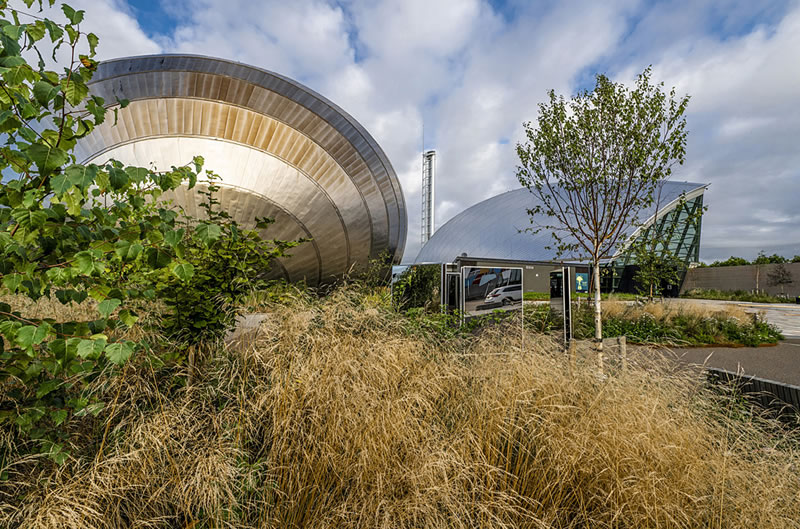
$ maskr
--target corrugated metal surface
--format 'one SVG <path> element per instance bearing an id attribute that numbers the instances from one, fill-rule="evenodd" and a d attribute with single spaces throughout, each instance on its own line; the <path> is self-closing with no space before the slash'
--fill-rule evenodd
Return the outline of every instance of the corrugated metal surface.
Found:
<path id="1" fill-rule="evenodd" d="M 544 229 L 537 234 L 521 231 L 533 226 L 527 210 L 534 206 L 534 195 L 523 187 L 490 198 L 472 206 L 454 217 L 438 229 L 417 255 L 415 262 L 449 262 L 463 254 L 473 257 L 486 257 L 526 261 L 547 261 L 557 259 L 555 250 L 545 248 L 553 244 L 551 232 Z M 703 189 L 704 185 L 685 182 L 666 182 L 661 193 L 661 207 L 679 198 L 681 194 Z M 642 221 L 654 215 L 655 207 L 639 215 Z M 533 219 L 540 225 L 551 224 L 546 217 Z M 659 216 L 669 210 L 660 209 Z"/>
<path id="2" fill-rule="evenodd" d="M 205 156 L 207 167 L 222 176 L 222 206 L 244 225 L 265 214 L 278 220 L 265 235 L 277 238 L 313 237 L 314 242 L 294 251 L 291 259 L 284 260 L 284 274 L 293 280 L 304 279 L 312 284 L 342 275 L 352 267 L 365 267 L 368 261 L 387 250 L 398 262 L 404 250 L 407 226 L 405 204 L 399 182 L 388 159 L 373 138 L 351 116 L 319 94 L 283 76 L 243 64 L 201 56 L 161 55 L 119 59 L 101 63 L 90 90 L 112 104 L 116 99 L 130 99 L 130 106 L 120 110 L 117 125 L 110 119 L 77 146 L 78 160 L 100 162 L 113 158 L 129 164 L 159 168 L 187 164 L 195 154 Z M 177 199 L 191 215 L 197 211 L 197 197 L 191 193 L 178 193 Z"/>

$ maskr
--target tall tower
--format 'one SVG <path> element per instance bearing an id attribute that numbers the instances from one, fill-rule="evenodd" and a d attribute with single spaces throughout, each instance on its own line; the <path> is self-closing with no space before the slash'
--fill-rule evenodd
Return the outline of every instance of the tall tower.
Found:
<path id="1" fill-rule="evenodd" d="M 430 238 L 435 230 L 434 223 L 434 209 L 435 169 L 435 161 L 436 153 L 434 149 L 423 152 L 422 179 L 422 211 L 421 234 L 421 243 L 424 245 Z"/>

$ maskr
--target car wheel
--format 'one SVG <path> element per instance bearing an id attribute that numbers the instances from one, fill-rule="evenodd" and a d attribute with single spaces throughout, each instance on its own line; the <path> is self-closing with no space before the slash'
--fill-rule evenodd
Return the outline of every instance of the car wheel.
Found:
<path id="1" fill-rule="evenodd" d="M 504 298 L 502 301 L 502 305 L 506 306 L 506 305 L 510 304 L 510 299 L 508 298 Z"/>

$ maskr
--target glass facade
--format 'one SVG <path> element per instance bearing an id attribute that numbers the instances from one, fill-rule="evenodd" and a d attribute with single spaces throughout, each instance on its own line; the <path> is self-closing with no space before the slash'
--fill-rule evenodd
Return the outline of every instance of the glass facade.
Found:
<path id="1" fill-rule="evenodd" d="M 682 279 L 691 263 L 699 261 L 700 238 L 703 208 L 703 193 L 690 199 L 679 200 L 675 206 L 669 209 L 644 228 L 641 233 L 635 240 L 634 244 L 643 241 L 653 241 L 655 251 L 664 255 L 672 255 L 683 263 Z M 604 290 L 612 291 L 631 290 L 632 276 L 635 272 L 636 258 L 634 251 L 628 250 L 609 264 L 601 282 Z"/>

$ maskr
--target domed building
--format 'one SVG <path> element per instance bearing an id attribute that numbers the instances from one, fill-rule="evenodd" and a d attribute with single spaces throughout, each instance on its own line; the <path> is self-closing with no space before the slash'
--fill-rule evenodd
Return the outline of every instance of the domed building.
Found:
<path id="1" fill-rule="evenodd" d="M 582 261 L 579 256 L 560 256 L 551 248 L 553 241 L 550 232 L 543 230 L 535 234 L 525 231 L 533 225 L 527 210 L 533 207 L 535 198 L 526 188 L 520 188 L 489 198 L 466 209 L 441 226 L 421 249 L 416 258 L 415 263 L 456 263 L 460 266 L 522 266 L 525 270 L 525 291 L 544 291 L 548 289 L 549 273 L 558 262 L 573 263 Z M 639 215 L 642 225 L 625 236 L 634 239 L 640 236 L 655 237 L 662 241 L 657 249 L 667 248 L 687 265 L 699 261 L 699 255 L 703 201 L 706 185 L 688 182 L 668 181 L 661 185 L 658 201 Z M 607 262 L 612 272 L 604 276 L 606 290 L 631 290 L 634 260 L 626 246 L 621 246 Z M 534 219 L 538 226 L 553 222 L 544 217 Z"/>
<path id="2" fill-rule="evenodd" d="M 205 157 L 205 167 L 221 176 L 220 206 L 244 226 L 252 226 L 255 217 L 270 217 L 277 221 L 263 234 L 268 238 L 288 240 L 311 238 L 274 266 L 271 274 L 314 285 L 335 279 L 352 270 L 364 270 L 369 260 L 388 253 L 396 264 L 403 255 L 407 228 L 406 207 L 399 180 L 387 157 L 372 136 L 349 114 L 321 95 L 295 81 L 275 73 L 239 63 L 210 57 L 182 55 L 154 55 L 102 61 L 89 88 L 108 103 L 125 98 L 131 103 L 118 111 L 118 123 L 110 118 L 76 146 L 78 162 L 102 164 L 111 159 L 130 165 L 161 169 L 188 164 L 196 154 Z M 197 191 L 182 189 L 176 193 L 175 200 L 191 216 L 201 216 Z"/>

